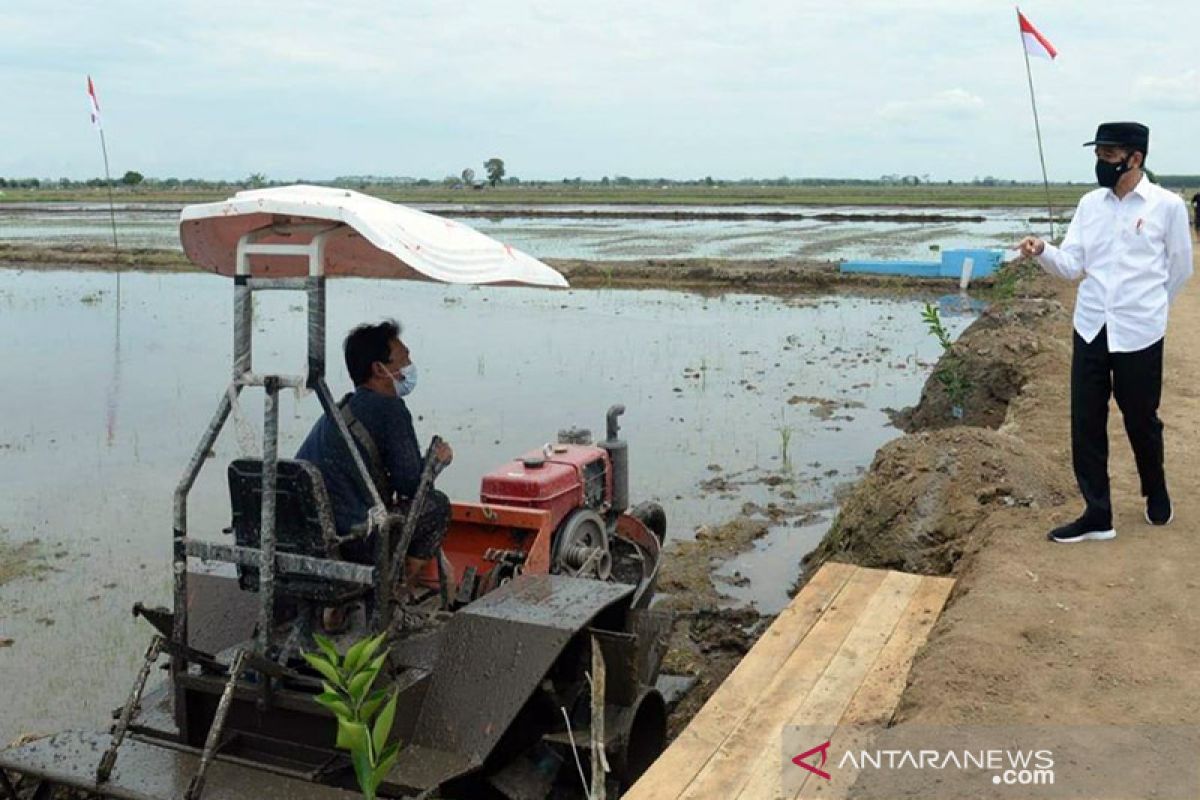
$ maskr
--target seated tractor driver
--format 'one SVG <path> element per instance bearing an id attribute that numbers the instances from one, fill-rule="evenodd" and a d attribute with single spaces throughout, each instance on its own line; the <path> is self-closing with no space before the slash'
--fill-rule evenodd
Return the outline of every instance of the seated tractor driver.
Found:
<path id="1" fill-rule="evenodd" d="M 416 371 L 407 348 L 399 337 L 402 327 L 392 319 L 374 325 L 363 324 L 350 331 L 344 342 L 345 363 L 356 390 L 339 403 L 364 461 L 389 511 L 405 515 L 418 486 L 424 460 L 404 397 L 416 387 Z M 359 472 L 335 424 L 324 413 L 313 427 L 295 457 L 313 463 L 322 474 L 331 503 L 337 532 L 341 537 L 366 524 L 372 498 L 361 482 Z M 415 589 L 415 576 L 434 558 L 447 530 L 450 517 L 450 501 L 444 493 L 430 488 L 406 554 L 404 584 L 410 597 Z M 345 558 L 366 563 L 372 561 L 375 542 L 361 538 L 342 547 Z M 443 443 L 437 457 L 447 465 L 454 456 L 450 447 Z M 326 627 L 340 627 L 339 615 L 326 612 Z M 400 531 L 393 530 L 394 544 Z"/>

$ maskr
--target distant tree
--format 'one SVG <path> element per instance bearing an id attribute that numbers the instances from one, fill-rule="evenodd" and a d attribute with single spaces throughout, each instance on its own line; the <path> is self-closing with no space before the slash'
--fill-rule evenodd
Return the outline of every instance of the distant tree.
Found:
<path id="1" fill-rule="evenodd" d="M 464 185 L 473 185 L 475 178 L 475 171 L 471 168 L 468 167 L 463 170 L 461 174 L 461 179 Z"/>
<path id="2" fill-rule="evenodd" d="M 461 178 L 456 176 L 446 176 L 442 181 L 443 186 L 450 188 L 456 188 L 461 187 L 462 183 Z"/>
<path id="3" fill-rule="evenodd" d="M 505 166 L 503 160 L 496 157 L 494 157 L 487 160 L 484 164 L 485 170 L 487 174 L 489 184 L 494 187 L 501 182 L 505 174 Z"/>
<path id="4" fill-rule="evenodd" d="M 143 182 L 144 176 L 139 172 L 131 170 L 125 173 L 121 179 L 121 183 L 127 186 L 135 186 Z"/>
<path id="5" fill-rule="evenodd" d="M 710 176 L 706 176 L 703 180 L 704 185 L 707 187 L 714 187 L 715 183 L 714 179 Z"/>
<path id="6" fill-rule="evenodd" d="M 265 174 L 259 173 L 253 173 L 245 179 L 244 183 L 248 188 L 255 189 L 262 188 L 266 183 L 266 178 Z"/>

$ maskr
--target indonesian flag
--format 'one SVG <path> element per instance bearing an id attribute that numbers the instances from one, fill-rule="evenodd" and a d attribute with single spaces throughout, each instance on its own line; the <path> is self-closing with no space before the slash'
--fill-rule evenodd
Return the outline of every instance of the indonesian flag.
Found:
<path id="1" fill-rule="evenodd" d="M 1019 26 L 1025 48 L 1025 52 L 1029 55 L 1053 60 L 1057 56 L 1057 51 L 1054 47 L 1030 22 L 1018 9 Z"/>
<path id="2" fill-rule="evenodd" d="M 87 92 L 89 100 L 89 109 L 92 123 L 97 129 L 101 128 L 101 122 L 100 111 L 92 80 L 89 75 L 87 78 Z"/>

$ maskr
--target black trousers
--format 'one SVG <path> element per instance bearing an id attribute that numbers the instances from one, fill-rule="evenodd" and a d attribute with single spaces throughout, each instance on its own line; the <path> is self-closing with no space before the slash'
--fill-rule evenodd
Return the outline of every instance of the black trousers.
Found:
<path id="1" fill-rule="evenodd" d="M 427 561 L 435 556 L 447 532 L 451 516 L 451 500 L 440 490 L 431 488 L 426 496 L 425 503 L 418 517 L 411 542 L 406 556 Z M 354 540 L 343 546 L 341 552 L 344 558 L 361 563 L 373 563 L 375 546 L 373 535 L 367 538 Z M 392 513 L 406 515 L 410 507 L 410 500 L 402 499 L 389 509 Z M 392 531 L 392 547 L 397 546 L 401 531 L 397 525 Z"/>
<path id="2" fill-rule="evenodd" d="M 1165 489 L 1163 427 L 1157 413 L 1161 396 L 1163 339 L 1140 351 L 1111 353 L 1108 348 L 1106 329 L 1102 329 L 1090 344 L 1075 332 L 1071 376 L 1071 421 L 1073 466 L 1078 484 L 1087 506 L 1085 514 L 1090 521 L 1107 526 L 1113 524 L 1108 471 L 1108 443 L 1107 426 L 1110 396 L 1115 396 L 1135 458 L 1143 497 Z"/>

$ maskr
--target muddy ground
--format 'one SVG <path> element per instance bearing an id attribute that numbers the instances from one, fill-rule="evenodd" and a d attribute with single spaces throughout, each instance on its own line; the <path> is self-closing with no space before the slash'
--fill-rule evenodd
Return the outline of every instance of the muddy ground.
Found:
<path id="1" fill-rule="evenodd" d="M 562 273 L 575 288 L 609 288 L 678 289 L 770 293 L 815 292 L 820 293 L 891 294 L 912 292 L 948 291 L 953 282 L 937 279 L 838 273 L 838 262 L 782 259 L 751 260 L 691 258 L 685 259 L 662 258 L 655 259 L 613 260 L 545 259 L 547 263 Z M 126 249 L 119 251 L 82 244 L 33 245 L 0 243 L 0 267 L 50 270 L 55 269 L 116 271 L 120 270 L 158 272 L 199 272 L 181 251 L 147 248 Z M 992 279 L 983 279 L 973 284 L 973 290 L 987 290 L 994 284 Z"/>
<path id="2" fill-rule="evenodd" d="M 32 540 L 15 543 L 6 542 L 3 537 L 6 531 L 0 527 L 0 586 L 19 577 L 34 576 L 48 568 L 46 561 L 41 549 L 40 542 Z M 3 646 L 4 639 L 0 639 L 0 646 Z"/>
<path id="3" fill-rule="evenodd" d="M 1173 305 L 1166 343 L 1161 416 L 1165 424 L 1167 474 L 1177 515 L 1172 525 L 1156 529 L 1145 522 L 1136 471 L 1117 408 L 1109 418 L 1110 465 L 1117 540 L 1063 546 L 1045 540 L 1046 531 L 1077 516 L 1082 507 L 1070 468 L 1069 367 L 1074 285 L 1037 276 L 1024 280 L 1020 298 L 987 312 L 957 343 L 976 382 L 963 421 L 953 421 L 938 380 L 931 378 L 919 405 L 901 416 L 910 433 L 882 448 L 867 476 L 849 496 L 824 542 L 804 563 L 809 570 L 827 559 L 958 578 L 949 603 L 915 662 L 893 722 L 916 725 L 1200 725 L 1200 696 L 1195 692 L 1196 660 L 1200 653 L 1200 504 L 1193 489 L 1200 465 L 1194 445 L 1200 428 L 1200 394 L 1195 385 L 1200 359 L 1192 343 L 1200 333 L 1200 290 L 1193 279 Z M 859 787 L 879 797 L 883 788 L 863 781 Z"/>

